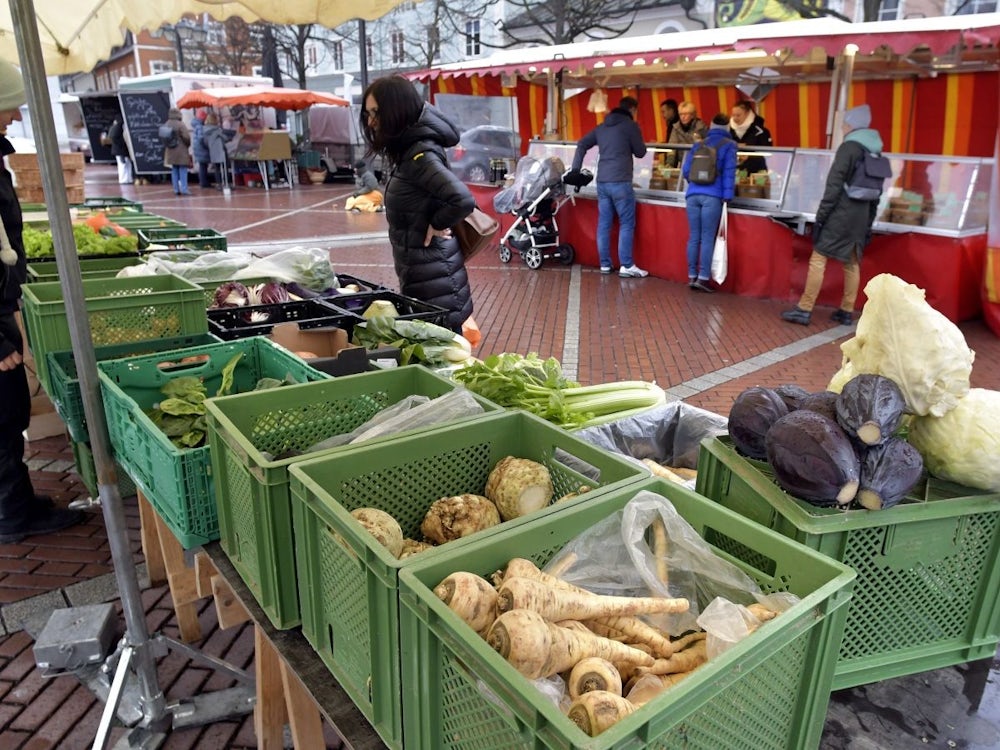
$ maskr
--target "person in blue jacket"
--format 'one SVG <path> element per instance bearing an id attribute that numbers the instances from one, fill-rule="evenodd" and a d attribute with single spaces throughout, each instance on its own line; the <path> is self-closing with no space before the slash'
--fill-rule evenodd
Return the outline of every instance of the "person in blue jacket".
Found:
<path id="1" fill-rule="evenodd" d="M 690 181 L 690 174 L 692 159 L 700 144 L 696 143 L 688 153 L 682 167 L 682 174 L 687 183 L 686 196 L 686 207 L 689 226 L 689 237 L 687 246 L 688 282 L 692 291 L 713 292 L 711 284 L 711 268 L 715 242 L 724 203 L 728 203 L 734 195 L 737 164 L 737 145 L 730 137 L 729 126 L 729 116 L 720 113 L 715 115 L 702 143 L 714 148 L 717 153 L 716 180 L 710 185 L 695 184 Z"/>
<path id="2" fill-rule="evenodd" d="M 600 125 L 588 133 L 578 142 L 571 169 L 578 172 L 581 168 L 585 154 L 596 145 L 600 151 L 596 177 L 598 201 L 597 247 L 601 274 L 611 274 L 613 270 L 610 246 L 610 236 L 615 213 L 619 221 L 618 253 L 620 262 L 619 277 L 638 278 L 648 276 L 648 272 L 635 265 L 633 257 L 636 205 L 633 183 L 633 157 L 643 157 L 647 152 L 639 126 L 634 119 L 638 109 L 638 100 L 625 95 L 616 108 L 611 111 Z"/>

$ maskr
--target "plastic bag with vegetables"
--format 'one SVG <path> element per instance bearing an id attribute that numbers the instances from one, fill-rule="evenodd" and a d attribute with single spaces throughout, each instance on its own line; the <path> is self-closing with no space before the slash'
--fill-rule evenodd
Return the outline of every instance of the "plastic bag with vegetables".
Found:
<path id="1" fill-rule="evenodd" d="M 306 290 L 317 292 L 334 289 L 339 285 L 330 261 L 329 252 L 321 248 L 294 247 L 259 258 L 253 259 L 246 268 L 228 279 L 265 278 L 299 286 Z M 293 287 L 288 290 L 300 297 L 307 296 L 297 292 Z"/>
<path id="2" fill-rule="evenodd" d="M 868 301 L 858 322 L 856 335 L 842 345 L 843 359 L 842 369 L 834 375 L 827 389 L 837 392 L 856 375 L 866 373 L 882 375 L 894 381 L 902 391 L 908 412 L 913 414 L 941 416 L 950 411 L 969 390 L 974 352 L 968 347 L 960 329 L 926 302 L 924 291 L 890 274 L 879 274 L 864 287 Z"/>

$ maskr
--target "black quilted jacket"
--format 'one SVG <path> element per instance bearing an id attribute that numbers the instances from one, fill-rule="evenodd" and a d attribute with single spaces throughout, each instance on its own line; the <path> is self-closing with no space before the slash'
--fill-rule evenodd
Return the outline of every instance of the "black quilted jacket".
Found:
<path id="1" fill-rule="evenodd" d="M 12 183 L 11 175 L 0 161 L 0 215 L 12 246 L 19 257 L 15 266 L 6 266 L 0 262 L 0 315 L 11 314 L 18 309 L 18 301 L 21 295 L 21 288 L 26 276 L 26 264 L 22 238 L 22 216 L 19 202 Z M 14 342 L 8 341 L 0 334 L 0 359 L 4 359 L 15 350 Z M 3 156 L 14 152 L 6 138 L 0 137 L 0 152 Z"/>
<path id="2" fill-rule="evenodd" d="M 460 137 L 458 131 L 436 108 L 428 104 L 415 124 L 399 137 L 402 157 L 390 176 L 385 193 L 385 205 L 396 272 L 401 293 L 450 310 L 445 326 L 459 332 L 462 322 L 472 314 L 473 307 L 468 276 L 457 240 L 435 237 L 427 248 L 423 244 L 428 225 L 441 229 L 454 226 L 473 211 L 475 201 L 467 186 L 455 176 L 448 166 L 444 148 L 455 145 Z"/>

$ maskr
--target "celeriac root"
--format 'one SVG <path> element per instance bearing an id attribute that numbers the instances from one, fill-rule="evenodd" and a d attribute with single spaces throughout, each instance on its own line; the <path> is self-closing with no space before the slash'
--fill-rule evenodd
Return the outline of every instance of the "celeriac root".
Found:
<path id="1" fill-rule="evenodd" d="M 582 659 L 593 656 L 601 657 L 613 663 L 621 662 L 652 666 L 655 660 L 641 651 L 596 635 L 562 628 L 548 621 L 537 613 L 529 610 L 513 610 L 500 615 L 487 632 L 486 639 L 490 646 L 502 656 L 522 674 L 531 679 L 546 677 L 569 670 Z"/>
<path id="2" fill-rule="evenodd" d="M 631 702 L 613 693 L 600 691 L 592 691 L 582 695 L 571 703 L 566 715 L 583 731 L 590 736 L 596 736 L 618 721 L 634 712 L 637 708 Z"/>
<path id="3" fill-rule="evenodd" d="M 457 571 L 446 577 L 434 590 L 435 595 L 440 599 L 479 634 L 483 636 L 496 618 L 496 606 L 497 592 L 489 582 L 477 575 L 462 571 Z"/>
<path id="4" fill-rule="evenodd" d="M 572 668 L 567 684 L 570 697 L 574 699 L 587 692 L 596 691 L 606 691 L 621 696 L 622 692 L 622 678 L 615 665 L 608 661 L 599 657 L 589 657 L 581 660 Z"/>
<path id="5" fill-rule="evenodd" d="M 498 612 L 505 612 L 516 609 L 528 609 L 538 612 L 546 619 L 554 621 L 569 619 L 587 620 L 606 616 L 686 612 L 690 604 L 687 599 L 648 597 L 624 597 L 584 594 L 558 589 L 536 580 L 516 577 L 506 579 L 498 592 L 497 605 Z"/>

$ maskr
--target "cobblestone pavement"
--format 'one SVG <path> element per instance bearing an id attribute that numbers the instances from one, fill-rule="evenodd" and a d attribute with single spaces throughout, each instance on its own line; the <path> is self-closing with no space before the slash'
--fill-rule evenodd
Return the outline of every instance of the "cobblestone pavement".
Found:
<path id="1" fill-rule="evenodd" d="M 782 302 L 693 293 L 684 286 L 658 279 L 625 279 L 597 274 L 596 269 L 548 264 L 533 272 L 517 261 L 504 266 L 494 253 L 483 253 L 470 265 L 477 319 L 485 334 L 478 355 L 509 350 L 555 356 L 583 384 L 622 379 L 656 380 L 674 398 L 725 415 L 737 394 L 746 387 L 794 382 L 810 390 L 822 389 L 840 364 L 840 345 L 852 332 L 827 321 L 821 309 L 809 328 L 781 323 Z M 43 678 L 33 662 L 32 639 L 53 609 L 103 601 L 118 603 L 103 518 L 95 512 L 84 525 L 0 549 L 0 749 L 89 748 L 97 729 L 103 704 L 73 677 Z M 336 269 L 396 288 L 383 214 L 353 215 L 341 209 L 352 186 L 343 183 L 278 190 L 236 188 L 229 199 L 213 189 L 178 198 L 167 185 L 123 186 L 120 195 L 143 201 L 145 210 L 225 233 L 232 248 L 266 250 L 302 244 L 329 248 Z M 989 660 L 863 686 L 834 693 L 821 748 L 825 750 L 1000 747 L 1000 696 L 997 664 Z M 30 441 L 26 454 L 36 487 L 63 505 L 88 494 L 76 473 L 66 436 Z M 253 667 L 253 633 L 248 626 L 220 630 L 210 600 L 204 600 L 198 614 L 204 637 L 197 647 L 240 668 Z M 159 661 L 158 675 L 168 700 L 229 687 L 233 681 L 171 652 Z M 256 748 L 251 718 L 172 732 L 165 748 Z M 1000 341 L 978 320 L 960 325 L 976 356 L 972 385 L 1000 390 Z M 168 589 L 144 585 L 142 598 L 150 631 L 176 638 L 179 634 Z M 113 166 L 88 165 L 87 196 L 119 195 Z M 133 560 L 145 580 L 135 499 L 124 500 Z M 326 726 L 327 747 L 339 746 L 335 733 Z M 664 252 L 683 252 L 680 242 L 665 243 Z"/>

